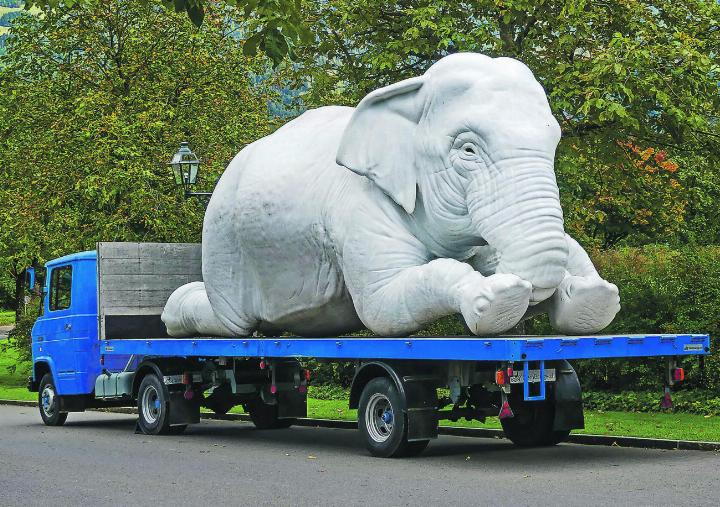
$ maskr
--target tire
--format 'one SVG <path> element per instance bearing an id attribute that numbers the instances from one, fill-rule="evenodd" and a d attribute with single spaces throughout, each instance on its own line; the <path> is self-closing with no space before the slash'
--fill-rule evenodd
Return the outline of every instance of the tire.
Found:
<path id="1" fill-rule="evenodd" d="M 138 393 L 137 404 L 138 402 L 138 425 L 142 433 L 149 435 L 174 434 L 181 433 L 186 428 L 183 426 L 170 426 L 169 421 L 169 406 L 168 393 L 165 386 L 156 375 L 151 373 L 146 375 L 141 382 Z"/>
<path id="2" fill-rule="evenodd" d="M 521 399 L 511 400 L 511 407 L 515 413 L 515 417 L 500 420 L 504 433 L 517 447 L 533 447 L 552 446 L 564 441 L 569 436 L 570 430 L 553 431 L 553 426 L 555 410 L 553 404 L 548 401 L 529 402 Z"/>
<path id="3" fill-rule="evenodd" d="M 361 394 L 359 402 L 358 419 L 358 428 L 368 450 L 373 456 L 387 458 L 419 455 L 427 446 L 430 440 L 415 441 L 409 442 L 407 438 L 407 420 L 402 408 L 405 404 L 394 383 L 386 377 L 378 377 L 368 382 Z"/>
<path id="4" fill-rule="evenodd" d="M 216 389 L 209 397 L 205 399 L 205 407 L 213 411 L 217 415 L 225 415 L 230 410 L 238 404 L 235 401 L 229 384 L 224 384 Z"/>
<path id="5" fill-rule="evenodd" d="M 51 373 L 46 373 L 41 380 L 38 391 L 38 405 L 41 417 L 45 425 L 50 426 L 62 426 L 66 421 L 68 414 L 60 411 L 61 405 L 61 398 L 57 393 Z"/>
<path id="6" fill-rule="evenodd" d="M 261 430 L 274 429 L 284 429 L 294 425 L 297 419 L 291 418 L 278 419 L 278 404 L 270 405 L 265 403 L 261 400 L 256 400 L 246 405 L 246 410 L 249 414 L 252 421 L 256 428 Z"/>

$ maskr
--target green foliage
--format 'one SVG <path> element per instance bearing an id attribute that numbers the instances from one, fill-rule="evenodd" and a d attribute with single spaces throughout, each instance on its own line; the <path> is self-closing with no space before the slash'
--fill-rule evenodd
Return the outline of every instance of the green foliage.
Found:
<path id="1" fill-rule="evenodd" d="M 299 43 L 309 43 L 312 39 L 312 34 L 302 21 L 300 0 L 224 0 L 227 14 L 246 21 L 244 32 L 248 38 L 243 54 L 254 57 L 258 49 L 262 50 L 273 62 L 276 67 L 287 56 L 293 56 L 292 45 Z M 144 6 L 159 5 L 170 11 L 187 14 L 190 21 L 199 28 L 203 25 L 207 11 L 220 8 L 219 3 L 212 0 L 139 0 Z M 83 8 L 92 9 L 97 7 L 100 2 L 96 0 L 66 0 L 62 2 L 55 0 L 28 0 L 25 8 L 38 7 L 50 12 L 65 12 L 77 10 L 82 14 Z M 156 12 L 154 8 L 144 12 Z"/>
<path id="2" fill-rule="evenodd" d="M 15 311 L 0 310 L 0 326 L 5 326 L 14 325 L 15 321 Z"/>
<path id="3" fill-rule="evenodd" d="M 350 386 L 355 372 L 355 365 L 351 362 L 325 362 L 312 359 L 306 362 L 306 366 L 312 371 L 312 384 L 318 386 L 335 386 L 339 388 L 346 388 Z"/>
<path id="4" fill-rule="evenodd" d="M 308 391 L 308 397 L 319 400 L 343 400 L 347 401 L 349 397 L 349 389 L 341 387 L 337 385 L 328 384 L 326 385 L 310 385 Z"/>
<path id="5" fill-rule="evenodd" d="M 661 391 L 637 392 L 633 391 L 619 392 L 591 391 L 583 393 L 583 403 L 586 410 L 616 411 L 629 412 L 677 412 L 711 416 L 720 416 L 720 396 L 717 391 L 697 390 L 672 392 L 673 409 L 661 409 Z"/>
<path id="6" fill-rule="evenodd" d="M 255 75 L 266 70 L 262 61 L 242 56 L 242 41 L 231 36 L 235 28 L 222 11 L 208 10 L 202 30 L 197 30 L 180 15 L 127 1 L 117 0 L 70 12 L 51 11 L 43 17 L 25 16 L 15 21 L 7 53 L 0 61 L 0 87 L 0 165 L 4 179 L 0 191 L 0 256 L 11 273 L 20 273 L 25 266 L 75 251 L 94 248 L 96 241 L 199 241 L 203 210 L 199 202 L 184 199 L 172 181 L 166 162 L 182 140 L 188 140 L 203 161 L 203 187 L 209 190 L 230 159 L 245 145 L 272 131 L 266 105 L 273 95 L 255 81 Z"/>
<path id="7" fill-rule="evenodd" d="M 493 56 L 512 56 L 526 63 L 546 89 L 552 109 L 563 130 L 557 167 L 567 227 L 583 244 L 607 247 L 669 241 L 681 244 L 689 240 L 704 244 L 717 242 L 720 225 L 712 203 L 720 199 L 720 175 L 714 168 L 720 157 L 720 137 L 716 132 L 720 102 L 717 84 L 720 66 L 720 7 L 714 0 L 589 2 L 585 0 L 489 0 L 473 1 L 417 0 L 392 4 L 379 0 L 325 1 L 305 2 L 305 17 L 312 20 L 313 42 L 297 47 L 298 64 L 294 69 L 294 83 L 307 86 L 303 99 L 310 106 L 332 103 L 354 105 L 372 89 L 420 74 L 445 54 L 461 51 L 477 51 Z M 648 147 L 675 165 L 672 171 L 665 170 L 652 159 L 641 160 Z"/>
<path id="8" fill-rule="evenodd" d="M 40 304 L 38 298 L 35 298 L 22 314 L 17 322 L 13 320 L 15 327 L 9 332 L 7 340 L 0 343 L 0 354 L 7 354 L 8 350 L 12 350 L 15 361 L 7 368 L 11 373 L 15 373 L 18 368 L 23 368 L 32 361 L 31 342 L 31 331 L 35 321 L 39 315 Z"/>
<path id="9" fill-rule="evenodd" d="M 21 11 L 12 11 L 4 13 L 0 17 L 0 26 L 6 27 L 11 26 L 12 21 L 23 14 Z"/>

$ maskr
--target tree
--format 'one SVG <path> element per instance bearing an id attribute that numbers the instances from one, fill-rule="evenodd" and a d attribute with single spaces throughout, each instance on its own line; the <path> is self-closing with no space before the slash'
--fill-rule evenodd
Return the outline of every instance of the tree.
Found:
<path id="1" fill-rule="evenodd" d="M 184 200 L 172 181 L 166 162 L 184 139 L 189 141 L 203 161 L 204 186 L 209 190 L 230 159 L 244 146 L 273 130 L 267 107 L 273 96 L 256 76 L 266 71 L 264 60 L 243 57 L 243 41 L 234 36 L 238 28 L 221 9 L 208 9 L 202 29 L 196 29 L 184 16 L 127 0 L 114 0 L 65 11 L 52 11 L 41 17 L 23 16 L 15 20 L 6 55 L 0 59 L 0 170 L 0 262 L 20 284 L 23 267 L 75 251 L 94 248 L 95 241 L 199 241 L 203 210 L 199 202 Z"/>
<path id="2" fill-rule="evenodd" d="M 185 12 L 193 23 L 199 27 L 203 24 L 206 9 L 216 9 L 218 4 L 222 3 L 235 9 L 235 17 L 241 17 L 247 21 L 244 33 L 247 37 L 247 43 L 245 47 L 245 55 L 254 56 L 257 49 L 261 49 L 273 62 L 276 67 L 287 55 L 292 56 L 292 45 L 301 42 L 310 43 L 311 34 L 305 23 L 301 21 L 301 0 L 227 0 L 220 2 L 213 0 L 138 0 L 145 5 L 152 3 L 177 12 Z M 39 7 L 47 11 L 73 9 L 77 7 L 91 7 L 97 4 L 100 0 L 67 0 L 61 3 L 57 0 L 27 0 L 25 8 Z"/>
<path id="3" fill-rule="evenodd" d="M 708 232 L 710 203 L 719 198 L 720 177 L 712 170 L 720 155 L 718 78 L 720 73 L 720 8 L 715 0 L 690 0 L 686 2 L 655 0 L 592 2 L 581 0 L 481 0 L 477 1 L 403 0 L 391 4 L 378 0 L 328 1 L 307 2 L 304 17 L 311 20 L 316 42 L 298 47 L 294 83 L 308 87 L 303 98 L 308 106 L 332 103 L 353 105 L 374 88 L 420 74 L 444 55 L 460 51 L 477 51 L 493 56 L 512 56 L 526 63 L 546 89 L 554 113 L 564 132 L 558 156 L 558 170 L 565 210 L 570 209 L 569 225 L 584 242 L 602 246 L 653 241 L 679 241 L 718 242 L 718 226 Z M 630 146 L 664 153 L 664 162 L 680 165 L 671 172 L 650 161 L 651 172 L 635 165 L 639 156 Z"/>

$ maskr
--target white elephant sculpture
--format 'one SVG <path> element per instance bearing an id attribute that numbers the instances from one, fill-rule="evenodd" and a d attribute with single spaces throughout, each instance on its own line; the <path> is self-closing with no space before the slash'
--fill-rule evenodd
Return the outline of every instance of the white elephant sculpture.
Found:
<path id="1" fill-rule="evenodd" d="M 170 335 L 248 336 L 256 330 L 271 334 L 283 331 L 309 336 L 337 335 L 367 328 L 380 335 L 409 335 L 443 316 L 460 313 L 473 334 L 486 335 L 505 332 L 529 315 L 547 311 L 554 329 L 567 334 L 595 333 L 608 325 L 620 309 L 617 287 L 601 278 L 581 246 L 566 234 L 553 165 L 560 134 L 543 89 L 525 65 L 513 59 L 463 53 L 442 58 L 424 74 L 371 92 L 355 108 L 330 106 L 311 110 L 242 150 L 229 165 L 213 193 L 204 220 L 202 247 L 203 281 L 182 286 L 170 296 L 162 317 Z"/>

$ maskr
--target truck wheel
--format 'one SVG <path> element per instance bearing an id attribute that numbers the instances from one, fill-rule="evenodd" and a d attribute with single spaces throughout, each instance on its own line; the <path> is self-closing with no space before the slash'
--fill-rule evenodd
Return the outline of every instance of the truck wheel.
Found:
<path id="1" fill-rule="evenodd" d="M 416 455 L 420 453 L 427 447 L 429 440 L 415 441 L 411 442 L 407 441 L 407 428 L 405 416 L 401 408 L 404 404 L 395 385 L 390 379 L 383 377 L 378 377 L 367 383 L 360 397 L 358 415 L 358 427 L 368 449 L 371 454 L 378 457 L 395 457 Z"/>
<path id="2" fill-rule="evenodd" d="M 278 404 L 270 405 L 265 403 L 261 400 L 256 400 L 247 404 L 245 408 L 249 414 L 252 421 L 256 428 L 261 430 L 270 429 L 283 429 L 292 426 L 297 420 L 293 418 L 278 418 Z"/>
<path id="3" fill-rule="evenodd" d="M 50 426 L 60 426 L 64 424 L 68 416 L 67 412 L 60 412 L 61 401 L 60 397 L 57 393 L 51 373 L 46 373 L 42 378 L 39 386 L 38 395 L 38 404 L 41 417 L 45 425 Z"/>
<path id="4" fill-rule="evenodd" d="M 168 434 L 177 434 L 182 433 L 185 429 L 187 425 L 170 426 L 169 421 L 169 402 L 166 389 L 156 374 L 148 374 L 143 379 L 140 385 L 138 393 L 138 424 L 141 431 L 145 434 L 151 435 Z"/>
<path id="5" fill-rule="evenodd" d="M 554 405 L 548 401 L 529 402 L 522 400 L 511 402 L 511 406 L 515 412 L 515 417 L 502 419 L 501 423 L 506 437 L 516 445 L 522 447 L 552 446 L 566 440 L 570 432 L 569 430 L 553 431 Z"/>
<path id="6" fill-rule="evenodd" d="M 223 384 L 215 389 L 211 395 L 204 400 L 204 406 L 218 415 L 225 415 L 230 410 L 237 405 L 229 384 Z"/>

